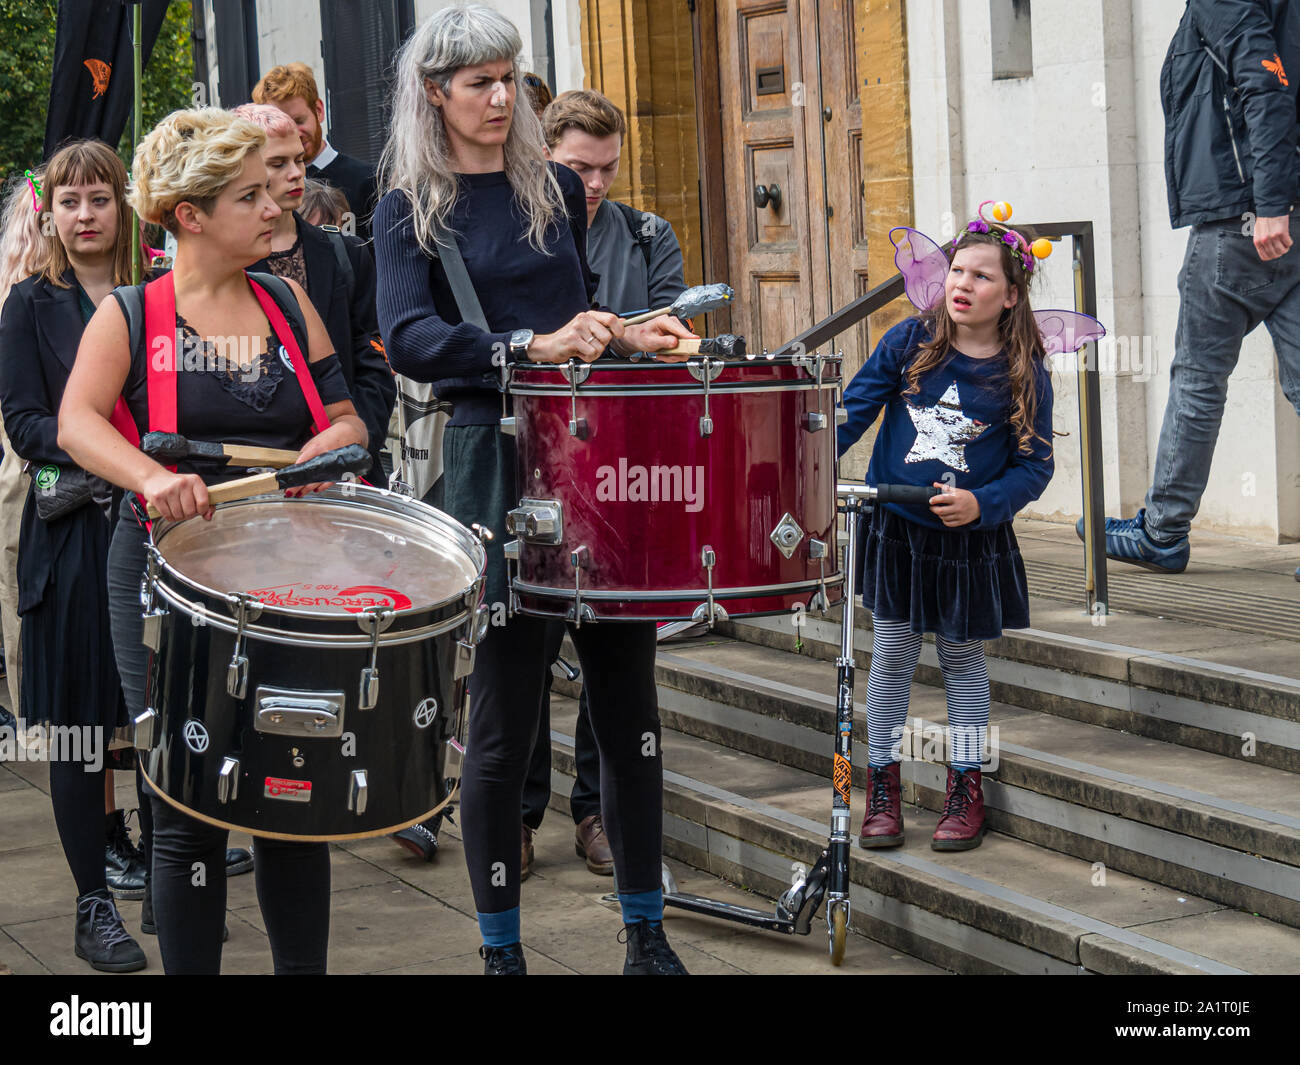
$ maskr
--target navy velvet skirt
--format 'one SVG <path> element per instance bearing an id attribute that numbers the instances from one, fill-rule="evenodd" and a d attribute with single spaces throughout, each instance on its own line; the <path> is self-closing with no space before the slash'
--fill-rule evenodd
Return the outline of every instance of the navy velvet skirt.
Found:
<path id="1" fill-rule="evenodd" d="M 1010 522 L 988 529 L 974 528 L 936 529 L 907 520 L 886 507 L 879 507 L 865 524 L 859 545 L 859 589 L 865 605 L 877 618 L 908 622 L 913 632 L 938 634 L 953 642 L 997 639 L 1005 630 L 1029 627 L 1028 593 L 1024 563 Z"/>

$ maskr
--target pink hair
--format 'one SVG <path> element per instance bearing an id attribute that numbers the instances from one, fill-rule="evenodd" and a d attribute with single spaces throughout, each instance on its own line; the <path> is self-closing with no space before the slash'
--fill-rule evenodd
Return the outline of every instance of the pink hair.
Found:
<path id="1" fill-rule="evenodd" d="M 291 135 L 297 137 L 297 127 L 291 118 L 282 110 L 269 104 L 245 103 L 231 110 L 233 114 L 254 124 L 264 130 L 268 137 L 277 137 Z"/>

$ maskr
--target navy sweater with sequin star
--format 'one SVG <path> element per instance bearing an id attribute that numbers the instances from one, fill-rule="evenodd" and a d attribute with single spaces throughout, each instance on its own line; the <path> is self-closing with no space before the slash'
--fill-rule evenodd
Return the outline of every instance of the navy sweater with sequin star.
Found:
<path id="1" fill-rule="evenodd" d="M 872 424 L 884 408 L 884 415 L 867 474 L 867 483 L 928 485 L 942 481 L 971 491 L 980 504 L 980 516 L 970 528 L 991 528 L 1011 520 L 1020 509 L 1040 496 L 1052 477 L 1052 390 L 1049 374 L 1040 363 L 1036 373 L 1037 399 L 1034 427 L 1037 436 L 1027 454 L 1020 451 L 1009 422 L 1010 406 L 1005 354 L 978 360 L 955 350 L 920 382 L 920 392 L 904 399 L 906 369 L 930 335 L 921 320 L 912 317 L 888 329 L 872 356 L 844 391 L 847 422 L 838 429 L 837 448 L 841 456 Z M 935 528 L 946 528 L 927 506 L 885 504 L 902 517 Z"/>

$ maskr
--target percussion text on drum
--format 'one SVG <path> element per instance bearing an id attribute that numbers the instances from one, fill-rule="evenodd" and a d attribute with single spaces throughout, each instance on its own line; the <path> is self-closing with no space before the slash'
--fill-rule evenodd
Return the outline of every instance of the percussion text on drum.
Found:
<path id="1" fill-rule="evenodd" d="M 689 513 L 699 512 L 703 509 L 704 466 L 628 465 L 626 458 L 620 458 L 617 468 L 604 464 L 597 469 L 596 500 L 604 502 L 682 502 Z"/>

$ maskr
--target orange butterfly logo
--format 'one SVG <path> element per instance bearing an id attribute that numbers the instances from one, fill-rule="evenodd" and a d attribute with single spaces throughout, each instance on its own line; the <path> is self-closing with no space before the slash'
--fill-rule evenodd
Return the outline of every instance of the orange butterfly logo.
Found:
<path id="1" fill-rule="evenodd" d="M 1272 61 L 1265 59 L 1260 61 L 1263 67 L 1275 75 L 1283 86 L 1289 87 L 1289 83 L 1279 55 L 1275 53 Z"/>
<path id="2" fill-rule="evenodd" d="M 94 94 L 92 99 L 97 99 L 106 92 L 112 72 L 111 64 L 97 59 L 88 59 L 83 62 L 90 72 L 93 80 Z"/>
<path id="3" fill-rule="evenodd" d="M 385 346 L 381 338 L 371 338 L 370 345 L 387 359 Z"/>

